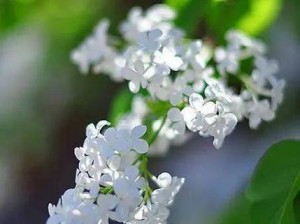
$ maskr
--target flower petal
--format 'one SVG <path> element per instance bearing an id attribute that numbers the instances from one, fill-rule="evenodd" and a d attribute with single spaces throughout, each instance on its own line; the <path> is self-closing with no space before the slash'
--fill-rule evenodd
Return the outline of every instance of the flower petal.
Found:
<path id="1" fill-rule="evenodd" d="M 139 125 L 139 126 L 134 127 L 131 132 L 131 136 L 137 139 L 141 137 L 146 133 L 147 129 L 147 127 L 143 125 Z"/>
<path id="2" fill-rule="evenodd" d="M 148 142 L 143 139 L 139 139 L 133 142 L 133 148 L 137 153 L 142 154 L 146 153 L 148 151 L 149 147 Z"/>
<path id="3" fill-rule="evenodd" d="M 194 109 L 198 111 L 202 108 L 203 104 L 203 97 L 200 95 L 196 93 L 193 93 L 189 98 L 189 103 Z"/>

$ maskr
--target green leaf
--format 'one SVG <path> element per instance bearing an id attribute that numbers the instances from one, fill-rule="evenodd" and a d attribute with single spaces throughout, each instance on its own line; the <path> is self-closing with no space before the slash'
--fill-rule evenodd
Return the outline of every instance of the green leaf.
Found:
<path id="1" fill-rule="evenodd" d="M 117 124 L 121 117 L 127 113 L 131 110 L 132 102 L 133 98 L 133 94 L 129 91 L 127 87 L 123 89 L 118 93 L 117 94 L 112 104 L 109 115 L 109 120 L 112 124 L 113 126 Z"/>
<path id="2" fill-rule="evenodd" d="M 176 25 L 184 29 L 188 35 L 194 34 L 194 32 L 200 29 L 202 34 L 210 35 L 219 41 L 222 41 L 227 30 L 234 28 L 242 30 L 251 35 L 258 35 L 266 29 L 274 20 L 277 16 L 280 10 L 282 4 L 282 0 L 204 0 L 165 0 L 165 3 L 174 8 L 177 13 Z M 199 26 L 200 22 L 203 26 Z"/>
<path id="3" fill-rule="evenodd" d="M 300 223 L 300 159 L 300 141 L 290 140 L 284 140 L 272 146 L 260 160 L 256 168 L 246 191 L 225 213 L 220 219 L 218 223 L 225 224 L 293 224 Z"/>
<path id="4" fill-rule="evenodd" d="M 282 0 L 240 0 L 227 1 L 211 2 L 207 11 L 206 16 L 209 32 L 211 32 L 219 41 L 224 39 L 224 35 L 227 30 L 234 28 L 242 30 L 247 33 L 251 35 L 258 35 L 266 29 L 274 20 L 277 16 L 280 10 L 281 6 Z"/>
<path id="5" fill-rule="evenodd" d="M 208 4 L 210 0 L 165 0 L 165 3 L 174 8 L 177 13 L 177 17 L 175 23 L 177 26 L 183 28 L 188 35 L 193 34 L 197 28 L 201 20 L 204 16 L 204 13 Z"/>
<path id="6" fill-rule="evenodd" d="M 246 198 L 250 203 L 250 216 L 254 224 L 297 224 L 294 208 L 294 200 L 300 190 L 300 141 L 285 140 L 272 146 L 263 157 L 259 163 L 252 178 L 251 182 L 246 192 Z"/>
<path id="7" fill-rule="evenodd" d="M 217 223 L 224 224 L 252 224 L 250 220 L 249 212 L 249 204 L 247 200 L 243 197 L 242 197 L 235 201 L 230 205 L 228 206 L 223 216 L 222 215 L 218 221 L 217 219 Z"/>
<path id="8" fill-rule="evenodd" d="M 245 14 L 243 16 L 239 21 L 237 24 L 237 28 L 241 29 L 242 30 L 251 35 L 256 35 L 264 31 L 267 27 L 271 25 L 274 20 L 276 19 L 279 12 L 281 8 L 282 2 L 282 0 L 252 0 L 250 6 L 250 10 Z"/>

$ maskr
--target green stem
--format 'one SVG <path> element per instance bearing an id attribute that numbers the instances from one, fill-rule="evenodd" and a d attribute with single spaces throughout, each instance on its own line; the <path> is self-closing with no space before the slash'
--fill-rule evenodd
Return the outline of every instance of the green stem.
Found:
<path id="1" fill-rule="evenodd" d="M 144 196 L 144 203 L 148 203 L 147 202 L 151 197 L 152 190 L 149 184 L 149 178 L 151 179 L 153 175 L 149 172 L 148 167 L 148 158 L 147 154 L 143 154 L 139 156 L 135 162 L 136 164 L 139 160 L 140 162 L 139 167 L 141 176 L 144 177 L 145 181 Z M 158 129 L 150 136 L 148 140 L 149 146 L 150 146 L 154 143 L 163 127 L 166 121 L 167 117 L 167 115 L 166 115 L 164 116 L 163 117 L 161 123 Z"/>
<path id="2" fill-rule="evenodd" d="M 150 147 L 152 145 L 158 136 L 166 121 L 167 117 L 167 115 L 165 115 L 162 120 L 160 125 L 157 131 L 155 131 L 153 135 L 152 135 L 148 141 Z"/>
<path id="3" fill-rule="evenodd" d="M 111 194 L 113 191 L 113 187 L 109 186 L 105 187 L 100 190 L 100 193 L 105 194 Z"/>

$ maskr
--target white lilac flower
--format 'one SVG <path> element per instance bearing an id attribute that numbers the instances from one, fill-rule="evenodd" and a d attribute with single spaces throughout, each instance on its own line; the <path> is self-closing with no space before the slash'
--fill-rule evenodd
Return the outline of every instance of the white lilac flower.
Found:
<path id="1" fill-rule="evenodd" d="M 134 212 L 132 216 L 132 220 L 131 220 L 125 223 L 129 224 L 166 224 L 170 212 L 168 208 L 162 205 L 154 204 L 153 204 L 149 202 L 145 205 L 143 205 Z"/>
<path id="2" fill-rule="evenodd" d="M 134 221 L 143 221 L 146 223 L 165 223 L 170 211 L 165 206 L 170 205 L 184 180 L 177 178 L 173 178 L 169 181 L 164 179 L 164 175 L 161 175 L 155 180 L 159 187 L 153 197 L 154 202 L 147 201 L 147 209 L 143 204 L 143 192 L 145 188 L 145 180 L 140 174 L 139 166 L 135 162 L 137 155 L 148 152 L 148 145 L 146 141 L 140 138 L 146 133 L 146 127 L 141 125 L 126 130 L 110 127 L 102 132 L 103 127 L 109 123 L 106 121 L 100 121 L 96 126 L 89 124 L 86 132 L 87 136 L 85 141 L 83 147 L 78 147 L 74 151 L 79 163 L 75 178 L 76 187 L 66 191 L 56 206 L 49 204 L 49 212 L 50 216 L 47 222 L 48 224 L 73 223 L 81 224 L 85 223 L 89 224 L 98 223 L 108 224 L 110 220 L 126 223 L 137 223 Z M 134 215 L 140 208 L 144 208 L 143 216 L 140 220 Z M 163 199 L 164 205 L 156 203 L 159 201 L 159 192 L 169 197 Z M 102 153 L 108 149 L 110 153 Z"/>
<path id="3" fill-rule="evenodd" d="M 271 104 L 272 110 L 276 110 L 278 105 L 283 102 L 283 92 L 286 84 L 285 80 L 277 80 L 279 81 L 272 82 L 271 97 Z"/>
<path id="4" fill-rule="evenodd" d="M 76 156 L 79 161 L 78 168 L 76 174 L 75 182 L 78 186 L 86 189 L 90 191 L 91 195 L 94 199 L 96 195 L 94 193 L 98 191 L 100 187 L 101 176 L 106 167 L 106 158 L 100 154 L 98 150 L 84 146 L 84 147 L 75 148 L 74 152 Z"/>
<path id="5" fill-rule="evenodd" d="M 235 74 L 236 74 L 239 68 L 239 58 L 240 53 L 236 48 L 232 48 L 228 47 L 227 49 L 221 48 L 217 48 L 215 51 L 215 59 L 218 64 L 217 63 L 217 68 L 219 72 L 221 75 L 225 75 L 226 73 Z"/>
<path id="6" fill-rule="evenodd" d="M 217 108 L 215 103 L 211 101 L 205 102 L 202 96 L 198 94 L 194 93 L 189 97 L 189 105 L 185 107 L 182 111 L 183 116 L 187 126 L 189 129 L 195 132 L 198 131 L 206 131 L 208 127 L 210 124 L 211 117 L 215 116 L 217 111 Z"/>
<path id="7" fill-rule="evenodd" d="M 143 180 L 138 176 L 139 172 L 139 171 L 136 167 L 132 166 L 127 168 L 126 167 L 124 174 L 119 176 L 114 179 L 113 184 L 115 195 L 116 195 L 118 200 L 116 206 L 115 211 L 112 215 L 113 219 L 119 222 L 125 222 L 129 217 L 130 213 L 132 213 L 138 206 L 141 202 L 142 198 L 140 194 L 140 190 L 143 186 Z"/>
<path id="8" fill-rule="evenodd" d="M 182 132 L 184 128 L 183 126 L 185 122 L 186 121 L 180 121 L 176 119 L 177 121 L 174 123 L 178 123 L 174 126 L 172 125 L 172 121 L 168 118 L 169 119 L 166 119 L 165 123 L 161 129 L 156 139 L 150 147 L 149 150 L 148 154 L 154 156 L 165 156 L 168 151 L 171 147 L 172 146 L 180 146 L 182 145 L 189 140 L 191 136 L 190 133 L 184 132 L 183 134 L 179 134 L 178 131 Z M 162 120 L 158 120 L 153 123 L 153 131 L 157 131 L 161 125 Z"/>
<path id="9" fill-rule="evenodd" d="M 144 75 L 145 75 L 145 71 L 144 63 L 140 60 L 136 60 L 134 63 L 134 69 L 133 69 L 126 67 L 121 70 L 122 73 L 125 79 L 129 80 L 129 89 L 134 93 L 135 93 L 139 92 L 140 88 L 140 87 L 145 88 L 147 87 L 148 83 L 148 82 Z"/>
<path id="10" fill-rule="evenodd" d="M 204 134 L 206 135 L 207 134 L 214 137 L 213 145 L 218 149 L 222 146 L 225 137 L 231 133 L 235 127 L 237 123 L 237 117 L 232 113 L 226 113 L 221 105 L 219 103 L 218 108 L 218 114 L 210 118 L 210 124 Z"/>
<path id="11" fill-rule="evenodd" d="M 229 43 L 230 45 L 234 45 L 238 48 L 242 46 L 250 46 L 252 41 L 250 38 L 243 33 L 239 31 L 235 30 L 229 30 L 226 34 L 225 38 Z"/>
<path id="12" fill-rule="evenodd" d="M 172 84 L 172 83 L 169 77 L 165 77 L 160 75 L 155 75 L 149 79 L 148 90 L 151 95 L 152 96 L 157 98 L 161 100 L 168 100 L 169 96 L 169 89 Z"/>
<path id="13" fill-rule="evenodd" d="M 188 80 L 183 76 L 178 76 L 176 78 L 171 86 L 169 95 L 170 103 L 174 106 L 181 102 L 184 96 L 190 96 L 194 91 L 194 89 L 189 85 L 188 84 Z"/>
<path id="14" fill-rule="evenodd" d="M 99 137 L 100 133 L 100 132 L 104 126 L 110 125 L 110 123 L 106 121 L 102 121 L 98 122 L 96 126 L 93 124 L 89 124 L 86 129 L 86 137 L 89 138 L 94 138 Z"/>
<path id="15" fill-rule="evenodd" d="M 265 86 L 266 84 L 278 70 L 278 65 L 275 61 L 269 60 L 261 56 L 262 57 L 256 57 L 254 62 L 256 67 L 253 71 L 252 76 L 252 78 L 255 83 L 256 84 L 260 86 Z"/>
<path id="16" fill-rule="evenodd" d="M 169 127 L 172 132 L 174 136 L 178 135 L 182 135 L 186 132 L 185 131 L 186 128 L 184 118 L 179 109 L 177 108 L 171 108 L 168 112 L 167 118 L 172 122 L 171 123 L 170 127 Z"/>
<path id="17" fill-rule="evenodd" d="M 240 31 L 236 30 L 229 30 L 226 34 L 226 41 L 227 39 L 229 45 L 237 49 L 241 49 L 242 51 L 242 57 L 255 56 L 264 54 L 266 50 L 266 46 L 260 41 L 253 38 Z"/>
<path id="18" fill-rule="evenodd" d="M 185 141 L 189 138 L 186 128 L 201 135 L 214 137 L 213 146 L 220 148 L 226 136 L 234 130 L 238 120 L 248 117 L 250 128 L 257 128 L 262 121 L 271 121 L 275 116 L 275 110 L 282 101 L 285 82 L 277 79 L 274 75 L 278 69 L 277 63 L 265 57 L 266 47 L 259 41 L 235 30 L 228 31 L 226 35 L 227 46 L 214 48 L 204 41 L 184 39 L 185 33 L 174 26 L 175 11 L 166 5 L 156 5 L 143 12 L 140 7 L 131 10 L 126 21 L 122 23 L 120 28 L 123 39 L 109 36 L 107 32 L 109 25 L 108 20 L 102 20 L 95 29 L 94 33 L 72 52 L 72 61 L 79 66 L 82 73 L 88 73 L 90 69 L 94 73 L 106 73 L 115 81 L 129 80 L 129 89 L 134 93 L 139 92 L 141 88 L 146 90 L 134 97 L 131 111 L 123 116 L 116 127 L 109 127 L 108 121 L 100 121 L 97 125 L 91 124 L 86 127 L 86 138 L 82 147 L 75 148 L 74 153 L 79 162 L 75 177 L 75 187 L 66 191 L 56 205 L 49 204 L 49 218 L 46 224 L 90 224 L 95 223 L 108 224 L 111 220 L 131 224 L 166 224 L 169 213 L 169 208 L 184 182 L 184 178 L 173 177 L 168 173 L 162 173 L 157 178 L 144 169 L 146 153 L 158 155 L 165 154 L 170 146 Z M 142 123 L 154 114 L 153 108 L 147 106 L 147 100 L 163 103 L 167 107 L 176 106 L 165 112 L 166 119 L 156 119 L 150 124 L 156 138 L 150 147 L 144 138 L 147 129 Z M 254 60 L 254 69 L 250 71 L 240 71 L 241 65 L 247 59 Z M 235 75 L 242 85 L 235 89 L 228 81 L 228 74 Z M 158 186 L 152 188 L 151 180 Z M 217 72 L 223 76 L 219 79 Z"/>
<path id="19" fill-rule="evenodd" d="M 263 100 L 259 101 L 253 101 L 249 103 L 248 102 L 247 108 L 248 106 L 248 110 L 249 116 L 248 114 L 249 124 L 250 128 L 255 129 L 258 127 L 263 120 L 266 121 L 270 121 L 274 119 L 275 115 L 274 111 L 271 108 L 270 104 L 268 100 Z"/>
<path id="20" fill-rule="evenodd" d="M 140 125 L 141 126 L 136 126 L 136 127 L 132 129 L 130 136 L 131 141 L 131 145 L 132 149 L 134 149 L 137 153 L 142 154 L 146 153 L 147 152 L 149 147 L 147 141 L 146 141 L 143 139 L 140 138 L 145 134 L 147 129 L 146 126 Z"/>
<path id="21" fill-rule="evenodd" d="M 127 20 L 123 22 L 122 23 L 120 27 L 120 32 L 123 34 L 124 38 L 128 40 L 129 41 L 135 41 L 137 34 L 143 31 L 138 27 L 145 27 L 149 29 L 150 28 L 150 24 L 144 19 L 143 18 L 142 13 L 142 9 L 139 7 L 134 7 L 129 11 L 128 15 Z"/>
<path id="22" fill-rule="evenodd" d="M 121 55 L 114 51 L 109 51 L 107 52 L 106 52 L 105 56 L 101 62 L 94 65 L 92 71 L 95 74 L 99 74 L 101 73 L 109 75 L 112 80 L 114 81 L 119 82 L 124 80 L 124 77 L 122 75 L 121 69 L 125 67 L 126 63 L 126 58 L 122 55 Z"/>
<path id="23" fill-rule="evenodd" d="M 224 111 L 228 113 L 232 113 L 236 116 L 239 121 L 243 120 L 244 116 L 245 118 L 246 111 L 246 107 L 245 102 L 242 96 L 240 95 L 236 95 L 232 94 L 231 96 L 230 94 L 230 101 L 229 103 L 223 104 Z"/>
<path id="24" fill-rule="evenodd" d="M 110 47 L 108 45 L 108 40 L 107 31 L 109 26 L 109 22 L 106 20 L 102 20 L 97 26 L 95 30 L 93 35 L 85 40 L 82 45 L 81 45 L 74 51 L 72 53 L 71 57 L 74 63 L 78 65 L 82 73 L 87 73 L 89 70 L 90 65 L 93 65 L 100 62 L 101 60 L 105 58 L 106 54 L 111 51 Z"/>
<path id="25" fill-rule="evenodd" d="M 196 92 L 203 92 L 206 85 L 206 81 L 211 79 L 211 77 L 214 73 L 214 71 L 212 67 L 207 67 L 201 71 L 196 71 L 192 69 L 189 69 L 184 72 L 183 75 L 187 81 L 192 87 L 195 93 Z"/>
<path id="26" fill-rule="evenodd" d="M 201 73 L 206 67 L 208 61 L 211 57 L 210 53 L 206 46 L 205 47 L 201 40 L 197 40 L 192 42 L 191 42 L 185 54 L 186 63 L 189 63 L 191 66 L 193 70 L 195 70 L 196 73 Z"/>
<path id="27" fill-rule="evenodd" d="M 113 213 L 113 210 L 116 208 L 118 200 L 116 196 L 114 195 L 109 194 L 105 195 L 101 194 L 97 199 L 97 202 L 98 206 L 97 211 L 99 219 L 98 223 L 109 224 L 109 220 L 111 217 Z"/>
<path id="28" fill-rule="evenodd" d="M 147 18 L 148 18 L 153 21 L 159 23 L 163 21 L 169 21 L 174 19 L 176 15 L 174 10 L 169 7 L 169 6 L 162 4 L 157 4 L 148 9 L 146 13 Z"/>
<path id="29" fill-rule="evenodd" d="M 178 56 L 175 48 L 173 47 L 175 46 L 164 46 L 161 51 L 156 51 L 154 54 L 154 60 L 153 58 L 154 63 L 159 64 L 157 65 L 164 66 L 167 70 L 168 68 L 170 74 L 170 69 L 176 71 L 178 71 L 183 64 L 183 62 L 182 58 Z"/>
<path id="30" fill-rule="evenodd" d="M 157 184 L 160 188 L 157 189 L 153 191 L 151 197 L 151 201 L 155 204 L 159 204 L 167 206 L 170 206 L 173 202 L 176 195 L 178 193 L 182 186 L 185 181 L 185 179 L 184 178 L 172 177 L 170 174 L 165 172 L 165 173 L 160 174 L 157 178 L 154 179 Z"/>
<path id="31" fill-rule="evenodd" d="M 120 28 L 121 32 L 127 40 L 132 41 L 136 41 L 138 33 L 148 31 L 154 29 L 162 29 L 163 33 L 167 33 L 173 26 L 170 21 L 175 18 L 175 12 L 168 6 L 160 4 L 162 5 L 155 5 L 150 8 L 143 14 L 142 9 L 138 7 L 133 8 L 129 13 L 128 18 L 125 22 L 122 23 Z"/>
<path id="32" fill-rule="evenodd" d="M 142 32 L 143 33 L 138 34 L 137 38 L 137 42 L 143 50 L 150 52 L 155 52 L 160 46 L 159 38 L 162 36 L 162 31 L 158 29 L 154 29 L 154 30 Z"/>
<path id="33" fill-rule="evenodd" d="M 215 49 L 215 59 L 217 63 L 217 68 L 221 75 L 225 75 L 227 73 L 233 74 L 237 74 L 239 69 L 241 60 L 246 59 L 252 57 L 259 57 L 265 53 L 265 48 L 264 44 L 259 41 L 252 38 L 236 30 L 231 30 L 227 32 L 226 37 L 228 43 L 227 47 L 219 47 Z"/>
<path id="34" fill-rule="evenodd" d="M 104 138 L 99 139 L 100 148 L 102 148 L 104 154 L 107 154 L 108 156 L 115 151 L 121 152 L 121 153 L 125 152 L 125 153 L 132 149 L 133 149 L 137 152 L 145 153 L 148 149 L 148 144 L 144 141 L 146 140 L 139 139 L 145 134 L 145 130 L 146 131 L 144 126 L 137 126 L 137 127 L 133 129 L 131 133 L 127 130 L 125 129 L 121 129 L 119 130 L 115 128 L 111 127 L 106 130 L 104 134 Z"/>
<path id="35" fill-rule="evenodd" d="M 223 103 L 223 104 L 227 104 L 231 102 L 232 101 L 230 95 L 226 89 L 225 90 L 225 85 L 221 81 L 213 79 L 210 79 L 206 81 L 208 85 L 206 89 L 205 90 L 205 96 L 210 99 L 215 99 Z"/>
<path id="36" fill-rule="evenodd" d="M 111 158 L 107 160 L 107 167 L 103 169 L 102 174 L 100 181 L 100 184 L 106 186 L 113 186 L 114 179 L 124 174 L 126 169 L 132 165 L 136 158 L 136 154 L 132 151 L 131 151 L 124 154 L 124 153 L 120 155 L 116 154 L 111 157 Z"/>
<path id="37" fill-rule="evenodd" d="M 50 217 L 47 221 L 47 224 L 73 223 L 86 223 L 91 224 L 97 222 L 96 215 L 96 205 L 87 201 L 85 202 L 80 196 L 79 192 L 75 189 L 68 189 L 63 195 L 56 206 L 49 204 L 48 208 L 49 210 Z"/>

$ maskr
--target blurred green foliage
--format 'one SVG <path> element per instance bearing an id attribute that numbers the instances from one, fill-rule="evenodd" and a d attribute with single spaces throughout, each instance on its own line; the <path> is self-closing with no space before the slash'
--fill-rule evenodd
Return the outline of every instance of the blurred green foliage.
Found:
<path id="1" fill-rule="evenodd" d="M 80 75 L 77 68 L 70 61 L 70 53 L 91 31 L 101 18 L 109 17 L 112 24 L 111 32 L 116 33 L 118 21 L 126 15 L 127 10 L 119 10 L 117 6 L 120 2 L 119 0 L 106 1 L 92 0 L 83 1 L 79 0 L 51 0 L 0 0 L 0 47 L 8 39 L 16 37 L 22 38 L 22 33 L 37 33 L 42 40 L 42 45 L 32 46 L 32 51 L 36 47 L 43 47 L 42 59 L 34 62 L 30 65 L 33 69 L 22 72 L 35 74 L 23 74 L 29 77 L 33 77 L 31 87 L 20 95 L 14 96 L 16 107 L 0 115 L 0 125 L 4 131 L 0 131 L 0 153 L 29 153 L 42 155 L 50 149 L 56 147 L 57 139 L 52 139 L 70 120 L 80 118 L 80 114 L 84 113 L 87 120 L 95 119 L 95 114 L 102 117 L 108 111 L 99 109 L 105 104 L 95 104 L 104 96 L 100 93 L 106 89 L 105 85 L 109 80 L 104 78 L 94 77 L 85 78 Z M 15 63 L 12 58 L 11 63 Z M 94 110 L 89 109 L 94 106 Z M 76 110 L 76 115 L 72 112 Z"/>
<path id="2" fill-rule="evenodd" d="M 239 198 L 237 203 L 227 212 L 220 222 L 222 224 L 236 224 L 241 223 L 248 224 L 295 224 L 300 223 L 299 215 L 300 213 L 299 199 L 300 185 L 300 164 L 299 160 L 300 156 L 300 141 L 292 140 L 284 140 L 272 146 L 261 159 L 255 170 L 245 193 Z"/>
<path id="3" fill-rule="evenodd" d="M 274 20 L 277 16 L 281 8 L 282 0 L 270 0 L 266 1 L 260 0 L 226 0 L 222 1 L 212 0 L 165 0 L 165 2 L 174 8 L 178 12 L 178 17 L 176 21 L 177 25 L 185 29 L 190 34 L 192 34 L 200 28 L 199 25 L 202 24 L 203 28 L 207 30 L 201 31 L 206 35 L 212 35 L 212 37 L 218 41 L 222 41 L 227 30 L 234 28 L 240 29 L 251 35 L 258 35 L 266 29 Z"/>

